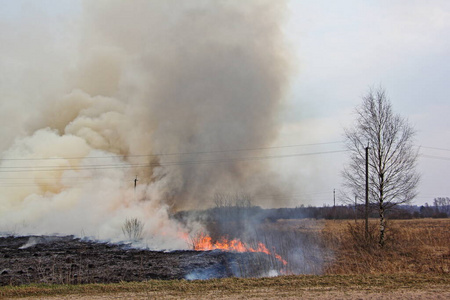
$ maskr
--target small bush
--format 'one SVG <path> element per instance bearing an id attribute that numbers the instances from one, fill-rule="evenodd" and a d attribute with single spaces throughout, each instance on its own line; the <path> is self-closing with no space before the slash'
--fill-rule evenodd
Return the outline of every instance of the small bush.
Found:
<path id="1" fill-rule="evenodd" d="M 142 222 L 136 218 L 129 219 L 127 218 L 124 223 L 122 227 L 122 230 L 126 238 L 133 241 L 138 241 L 142 239 L 143 228 L 144 226 L 143 222 Z"/>
<path id="2" fill-rule="evenodd" d="M 370 223 L 369 222 L 368 231 L 366 235 L 365 229 L 364 222 L 359 222 L 355 224 L 348 222 L 348 226 L 347 228 L 350 238 L 348 242 L 351 245 L 355 247 L 364 249 L 369 250 L 375 248 L 377 244 L 378 240 L 378 224 Z"/>

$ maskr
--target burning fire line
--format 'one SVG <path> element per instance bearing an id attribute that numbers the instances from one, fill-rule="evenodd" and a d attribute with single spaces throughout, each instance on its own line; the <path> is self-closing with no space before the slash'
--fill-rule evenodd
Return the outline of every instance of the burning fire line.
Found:
<path id="1" fill-rule="evenodd" d="M 193 248 L 198 251 L 219 250 L 233 252 L 260 252 L 264 253 L 268 255 L 272 255 L 272 254 L 263 243 L 259 242 L 257 248 L 254 248 L 244 243 L 238 239 L 229 240 L 223 237 L 220 241 L 212 242 L 212 238 L 202 233 L 198 237 L 193 240 Z M 288 262 L 281 257 L 281 256 L 274 252 L 273 253 L 274 257 L 281 262 L 286 266 Z"/>

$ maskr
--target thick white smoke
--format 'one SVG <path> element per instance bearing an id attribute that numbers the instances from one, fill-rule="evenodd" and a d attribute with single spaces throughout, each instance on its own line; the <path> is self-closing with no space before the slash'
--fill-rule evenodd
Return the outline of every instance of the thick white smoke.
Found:
<path id="1" fill-rule="evenodd" d="M 46 14 L 38 7 L 25 8 L 22 16 L 0 22 L 0 64 L 1 68 L 0 97 L 1 104 L 0 133 L 2 138 L 0 176 L 0 232 L 87 235 L 102 239 L 123 239 L 121 228 L 126 218 L 136 218 L 145 223 L 143 233 L 150 248 L 182 248 L 188 246 L 181 236 L 185 231 L 168 218 L 169 211 L 207 206 L 215 191 L 226 192 L 244 191 L 254 194 L 278 193 L 276 182 L 263 162 L 236 162 L 233 152 L 216 153 L 215 150 L 267 147 L 277 135 L 277 118 L 289 74 L 286 51 L 280 27 L 285 11 L 284 1 L 146 1 L 109 1 L 84 1 L 81 13 L 70 14 L 68 20 L 46 21 Z M 137 175 L 138 181 L 135 188 L 133 181 Z"/>

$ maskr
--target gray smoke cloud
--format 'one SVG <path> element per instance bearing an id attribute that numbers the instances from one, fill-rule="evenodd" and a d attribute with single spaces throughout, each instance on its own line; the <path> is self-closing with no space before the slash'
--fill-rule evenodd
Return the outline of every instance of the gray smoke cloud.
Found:
<path id="1" fill-rule="evenodd" d="M 0 27 L 1 76 L 0 87 L 1 114 L 0 125 L 1 143 L 0 230 L 24 233 L 64 233 L 113 239 L 120 236 L 122 222 L 130 216 L 144 221 L 144 234 L 148 243 L 160 248 L 181 248 L 186 246 L 182 236 L 187 233 L 168 217 L 170 211 L 210 206 L 214 192 L 244 192 L 257 196 L 280 193 L 278 182 L 264 161 L 238 161 L 241 152 L 214 152 L 218 150 L 268 147 L 278 134 L 277 120 L 289 76 L 288 54 L 280 27 L 285 16 L 286 4 L 282 1 L 138 1 L 84 1 L 81 13 L 68 19 L 47 20 L 44 11 L 30 5 L 17 20 L 4 21 Z M 136 175 L 139 181 L 135 189 L 133 180 Z M 270 201 L 253 204 L 271 205 Z"/>

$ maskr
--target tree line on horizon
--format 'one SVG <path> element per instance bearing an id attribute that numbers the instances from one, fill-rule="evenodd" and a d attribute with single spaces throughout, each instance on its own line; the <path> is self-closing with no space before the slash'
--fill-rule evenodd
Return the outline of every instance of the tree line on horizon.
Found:
<path id="1" fill-rule="evenodd" d="M 261 222 L 267 221 L 274 222 L 284 219 L 314 219 L 359 220 L 364 219 L 364 212 L 365 208 L 363 204 L 352 205 L 322 206 L 301 206 L 290 208 L 263 208 L 249 204 L 245 206 L 233 203 L 228 205 L 216 206 L 212 208 L 204 210 L 180 211 L 173 216 L 177 219 L 185 221 L 189 219 L 208 220 L 212 221 L 225 218 L 228 222 L 239 221 L 243 219 L 249 219 Z M 440 197 L 434 199 L 433 204 L 415 205 L 399 205 L 387 212 L 385 216 L 389 219 L 439 218 L 446 218 L 450 217 L 450 197 Z M 379 217 L 376 205 L 371 205 L 370 209 L 369 218 L 377 218 Z"/>

